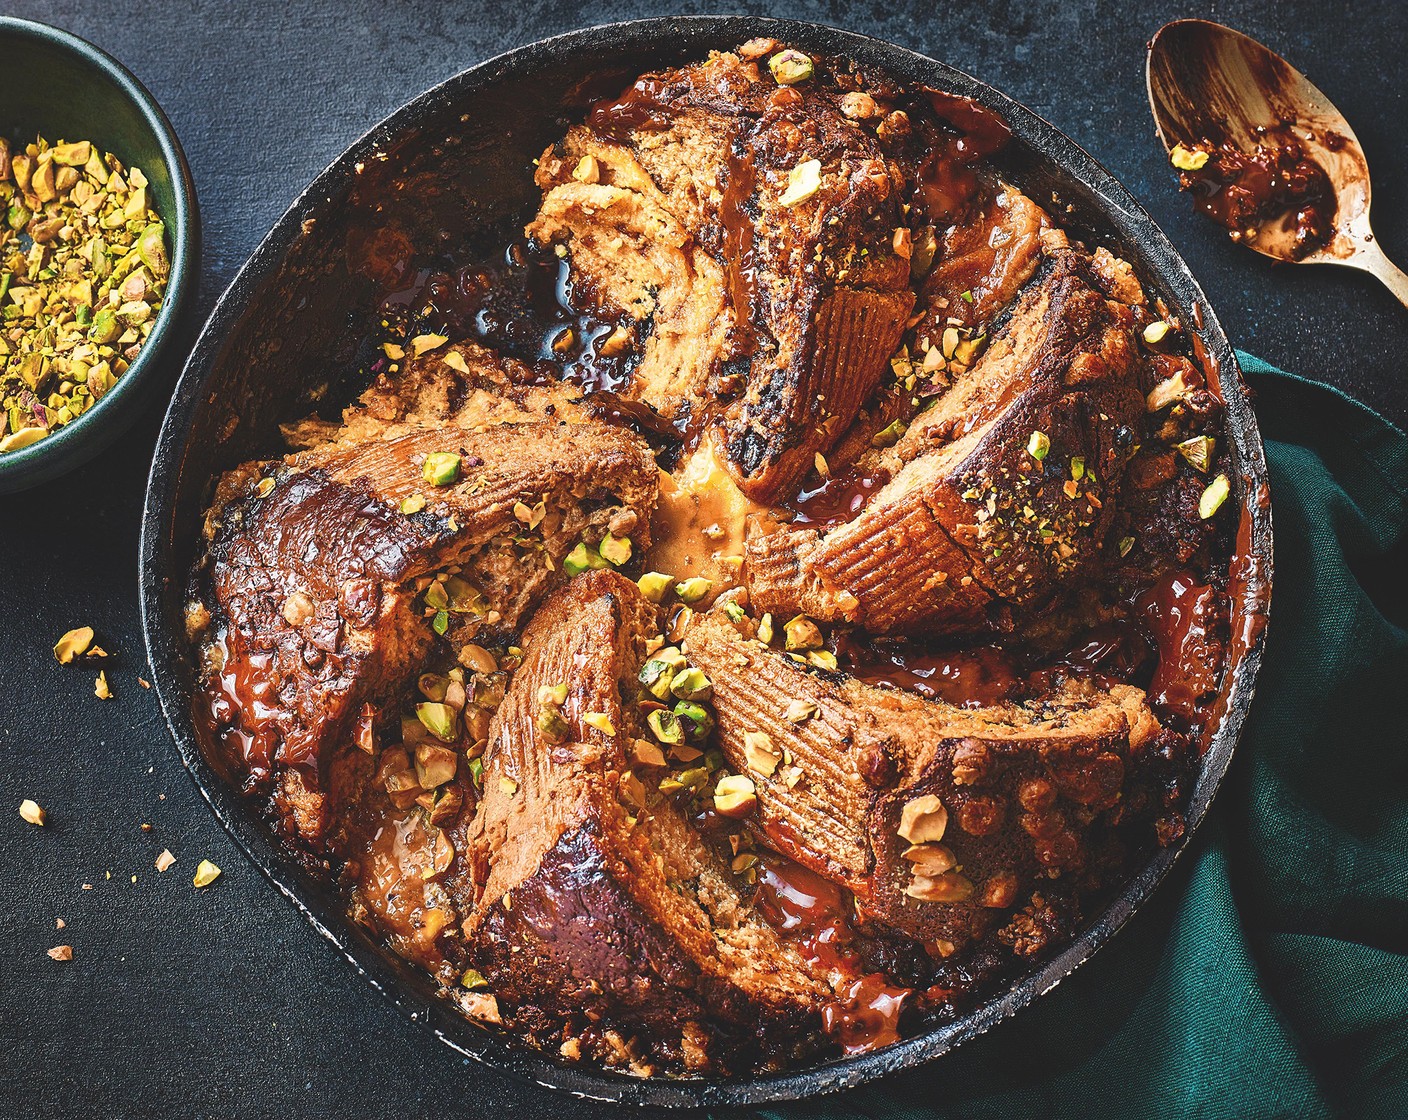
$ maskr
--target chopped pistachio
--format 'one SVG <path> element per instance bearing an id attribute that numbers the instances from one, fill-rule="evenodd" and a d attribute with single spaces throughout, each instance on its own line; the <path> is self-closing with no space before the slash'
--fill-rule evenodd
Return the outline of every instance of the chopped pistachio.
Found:
<path id="1" fill-rule="evenodd" d="M 691 739 L 704 739 L 712 732 L 714 725 L 713 718 L 705 708 L 695 702 L 682 700 L 675 704 L 673 711 L 676 718 L 684 728 Z"/>
<path id="2" fill-rule="evenodd" d="M 771 776 L 782 761 L 782 754 L 775 746 L 772 739 L 766 732 L 756 731 L 744 731 L 744 754 L 747 767 L 765 777 Z"/>
<path id="3" fill-rule="evenodd" d="M 648 693 L 658 699 L 663 699 L 669 694 L 675 673 L 675 668 L 665 661 L 658 659 L 650 659 L 645 662 L 639 673 L 638 679 Z"/>
<path id="4" fill-rule="evenodd" d="M 94 692 L 97 698 L 101 700 L 107 700 L 112 697 L 112 693 L 106 677 L 105 672 L 100 671 L 95 682 Z"/>
<path id="5" fill-rule="evenodd" d="M 31 799 L 23 799 L 19 807 L 19 815 L 27 822 L 36 826 L 44 826 L 46 822 L 46 814 L 44 809 Z"/>
<path id="6" fill-rule="evenodd" d="M 1156 346 L 1165 338 L 1169 331 L 1171 324 L 1161 319 L 1147 324 L 1142 333 L 1143 341 L 1150 346 Z"/>
<path id="7" fill-rule="evenodd" d="M 570 578 L 588 570 L 599 570 L 607 567 L 607 563 L 597 550 L 584 542 L 579 542 L 568 554 L 563 560 L 563 569 Z"/>
<path id="8" fill-rule="evenodd" d="M 611 564 L 618 567 L 626 563 L 630 560 L 632 552 L 632 544 L 629 538 L 617 537 L 609 533 L 603 537 L 598 547 L 599 555 Z"/>
<path id="9" fill-rule="evenodd" d="M 774 627 L 772 613 L 765 613 L 759 623 L 757 631 L 757 636 L 758 640 L 766 645 L 772 642 L 774 635 Z"/>
<path id="10" fill-rule="evenodd" d="M 420 787 L 425 790 L 433 790 L 453 780 L 457 771 L 458 755 L 454 750 L 428 742 L 417 745 L 415 749 L 415 770 Z"/>
<path id="11" fill-rule="evenodd" d="M 566 683 L 540 685 L 536 694 L 536 698 L 540 704 L 550 705 L 560 707 L 565 703 L 568 695 L 569 689 Z"/>
<path id="12" fill-rule="evenodd" d="M 536 721 L 536 726 L 539 732 L 550 741 L 557 742 L 565 741 L 571 730 L 570 726 L 557 707 L 544 704 L 540 706 Z"/>
<path id="13" fill-rule="evenodd" d="M 213 883 L 222 873 L 220 868 L 209 859 L 202 859 L 199 863 L 193 878 L 193 885 L 198 888 L 206 887 Z"/>
<path id="14" fill-rule="evenodd" d="M 606 713 L 592 711 L 583 714 L 581 718 L 584 724 L 609 735 L 615 735 L 616 730 L 614 725 Z"/>
<path id="15" fill-rule="evenodd" d="M 514 779 L 506 776 L 501 776 L 498 780 L 498 786 L 503 793 L 510 797 L 516 795 L 520 784 Z"/>
<path id="16" fill-rule="evenodd" d="M 700 669 L 691 667 L 674 676 L 670 684 L 669 690 L 676 698 L 693 701 L 709 699 L 713 693 L 712 683 Z"/>
<path id="17" fill-rule="evenodd" d="M 892 446 L 900 440 L 908 429 L 904 421 L 896 419 L 871 438 L 871 447 L 886 448 Z"/>
<path id="18" fill-rule="evenodd" d="M 779 198 L 780 204 L 786 207 L 795 206 L 815 196 L 821 190 L 821 165 L 818 160 L 812 159 L 801 162 L 789 172 L 788 186 Z"/>
<path id="19" fill-rule="evenodd" d="M 734 623 L 741 623 L 747 618 L 747 614 L 743 607 L 734 599 L 727 599 L 720 606 L 726 616 Z"/>
<path id="20" fill-rule="evenodd" d="M 684 729 L 676 715 L 668 710 L 658 709 L 649 713 L 646 719 L 647 725 L 652 733 L 660 742 L 668 745 L 682 743 L 684 739 Z"/>
<path id="21" fill-rule="evenodd" d="M 410 344 L 413 356 L 419 357 L 428 352 L 438 348 L 448 342 L 448 336 L 433 334 L 423 334 L 412 339 Z"/>
<path id="22" fill-rule="evenodd" d="M 436 612 L 432 620 L 432 628 L 435 633 L 440 636 L 444 636 L 447 632 L 449 627 L 449 614 L 444 609 Z"/>
<path id="23" fill-rule="evenodd" d="M 1044 461 L 1050 449 L 1050 440 L 1046 433 L 1038 430 L 1032 432 L 1027 445 L 1028 454 L 1038 461 Z"/>
<path id="24" fill-rule="evenodd" d="M 1172 377 L 1165 380 L 1154 386 L 1146 398 L 1146 408 L 1148 412 L 1156 412 L 1174 403 L 1183 397 L 1189 391 L 1181 371 Z"/>
<path id="25" fill-rule="evenodd" d="M 756 788 L 752 780 L 745 775 L 727 775 L 717 782 L 713 799 L 715 810 L 725 816 L 740 818 L 746 816 L 753 811 L 757 804 Z"/>
<path id="26" fill-rule="evenodd" d="M 461 974 L 460 985 L 467 990 L 474 991 L 486 990 L 489 986 L 489 982 L 480 972 L 474 969 L 467 969 Z"/>
<path id="27" fill-rule="evenodd" d="M 710 594 L 713 586 L 712 580 L 701 576 L 695 576 L 685 580 L 675 586 L 675 593 L 684 603 L 691 604 L 698 602 Z"/>
<path id="28" fill-rule="evenodd" d="M 442 487 L 453 484 L 459 476 L 461 468 L 461 459 L 458 454 L 447 452 L 433 452 L 427 455 L 422 473 L 425 481 L 432 485 Z"/>
<path id="29" fill-rule="evenodd" d="M 1220 474 L 1205 488 L 1200 497 L 1198 507 L 1199 517 L 1204 520 L 1212 518 L 1222 506 L 1230 494 L 1230 482 L 1225 474 Z"/>
<path id="30" fill-rule="evenodd" d="M 401 504 L 400 508 L 402 513 L 408 516 L 419 512 L 425 508 L 426 504 L 426 498 L 421 493 L 416 493 L 404 499 Z"/>
<path id="31" fill-rule="evenodd" d="M 654 603 L 662 602 L 674 581 L 672 576 L 658 572 L 647 572 L 637 581 L 637 585 L 645 598 Z"/>
<path id="32" fill-rule="evenodd" d="M 785 640 L 784 647 L 788 652 L 799 652 L 821 648 L 824 643 L 823 635 L 815 622 L 803 615 L 798 615 L 786 623 L 784 627 Z"/>
<path id="33" fill-rule="evenodd" d="M 462 577 L 452 575 L 446 578 L 443 584 L 446 596 L 445 610 L 455 613 L 483 616 L 489 612 L 488 600 L 480 590 Z"/>
<path id="34" fill-rule="evenodd" d="M 168 849 L 164 849 L 159 855 L 155 861 L 155 866 L 159 873 L 163 873 L 171 868 L 177 862 L 175 857 Z"/>
<path id="35" fill-rule="evenodd" d="M 798 723 L 803 722 L 817 714 L 818 708 L 814 702 L 798 699 L 793 699 L 789 703 L 784 715 L 789 722 Z"/>
<path id="36" fill-rule="evenodd" d="M 1183 441 L 1175 445 L 1181 456 L 1192 466 L 1200 472 L 1205 473 L 1209 470 L 1213 460 L 1215 444 L 1214 438 L 1206 435 L 1201 435 Z"/>
<path id="37" fill-rule="evenodd" d="M 61 962 L 67 962 L 72 960 L 73 956 L 73 950 L 72 945 L 61 945 L 55 946 L 46 951 L 47 955 L 53 960 Z"/>
<path id="38" fill-rule="evenodd" d="M 457 738 L 458 713 L 445 702 L 428 701 L 415 704 L 416 715 L 421 724 L 434 736 L 444 742 L 454 742 Z"/>
<path id="39" fill-rule="evenodd" d="M 1203 150 L 1187 148 L 1180 143 L 1174 145 L 1170 152 L 1170 161 L 1175 168 L 1185 171 L 1194 171 L 1202 169 L 1207 163 L 1209 158 L 1209 153 Z"/>
<path id="40" fill-rule="evenodd" d="M 814 666 L 820 668 L 836 672 L 838 664 L 835 654 L 828 650 L 810 650 L 806 655 L 807 661 Z"/>
<path id="41" fill-rule="evenodd" d="M 1118 553 L 1121 558 L 1126 557 L 1133 547 L 1136 539 L 1132 536 L 1124 536 L 1118 543 Z"/>
<path id="42" fill-rule="evenodd" d="M 94 630 L 90 627 L 81 627 L 66 632 L 53 647 L 54 656 L 62 664 L 68 664 L 77 656 L 84 654 L 88 650 L 94 639 Z"/>
<path id="43" fill-rule="evenodd" d="M 811 58 L 799 51 L 791 49 L 785 49 L 772 56 L 769 60 L 768 67 L 778 85 L 794 85 L 812 78 L 814 73 L 814 64 Z"/>
<path id="44" fill-rule="evenodd" d="M 1072 458 L 1070 462 L 1070 472 L 1073 480 L 1078 481 L 1086 475 L 1085 458 L 1077 456 Z"/>

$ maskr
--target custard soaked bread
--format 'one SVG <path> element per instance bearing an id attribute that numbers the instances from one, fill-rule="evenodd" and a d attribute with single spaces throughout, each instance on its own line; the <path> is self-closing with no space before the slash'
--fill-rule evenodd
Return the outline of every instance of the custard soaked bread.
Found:
<path id="1" fill-rule="evenodd" d="M 674 804 L 654 792 L 660 774 L 632 754 L 632 742 L 649 736 L 635 698 L 647 641 L 657 632 L 656 611 L 632 582 L 614 573 L 597 572 L 578 578 L 544 604 L 523 636 L 524 660 L 491 727 L 483 796 L 470 851 L 480 888 L 478 903 L 464 925 L 465 948 L 495 994 L 504 1023 L 554 1050 L 569 1039 L 595 1057 L 612 1059 L 614 1046 L 635 1063 L 667 1062 L 716 1072 L 756 1062 L 759 1051 L 799 1054 L 814 1046 L 829 989 L 742 897 L 726 862 L 708 848 Z"/>
<path id="2" fill-rule="evenodd" d="M 1007 920 L 1052 879 L 1097 871 L 1091 845 L 1125 810 L 1132 777 L 1161 729 L 1139 689 L 1122 684 L 1105 689 L 1069 680 L 1024 702 L 964 709 L 897 690 L 874 688 L 844 674 L 819 672 L 749 638 L 716 612 L 693 620 L 683 642 L 684 653 L 713 680 L 718 745 L 730 765 L 753 776 L 759 807 L 750 823 L 765 844 L 852 891 L 860 916 L 953 953 Z M 1152 816 L 1143 823 L 1152 839 Z"/>
<path id="3" fill-rule="evenodd" d="M 247 464 L 223 477 L 207 520 L 209 602 L 194 617 L 203 630 L 214 622 L 218 637 L 208 679 L 221 738 L 239 744 L 233 760 L 245 787 L 272 795 L 271 809 L 309 846 L 320 847 L 328 822 L 323 792 L 331 753 L 353 746 L 354 724 L 399 695 L 435 640 L 434 620 L 443 598 L 444 627 L 467 641 L 482 631 L 511 630 L 551 585 L 563 581 L 562 560 L 579 541 L 598 542 L 615 522 L 629 521 L 641 548 L 646 545 L 658 474 L 648 449 L 637 436 L 614 428 L 535 423 L 447 435 L 426 429 L 388 440 L 329 444 L 276 461 Z"/>
<path id="4" fill-rule="evenodd" d="M 757 535 L 749 541 L 747 579 L 753 602 L 763 610 L 806 612 L 818 618 L 854 622 L 873 632 L 951 632 L 1010 628 L 1012 611 L 1041 604 L 1098 554 L 1116 508 L 1122 476 L 1145 407 L 1137 380 L 1132 308 L 1107 295 L 1095 261 L 1082 252 L 1059 248 L 976 363 L 910 425 L 902 439 L 886 452 L 873 453 L 874 468 L 892 476 L 854 520 L 823 533 L 793 528 Z"/>
<path id="5" fill-rule="evenodd" d="M 529 235 L 569 252 L 575 281 L 616 315 L 642 347 L 632 390 L 672 420 L 686 416 L 714 438 L 744 492 L 761 502 L 780 498 L 845 429 L 880 381 L 913 305 L 903 177 L 873 129 L 843 110 L 844 92 L 815 82 L 781 86 L 757 62 L 722 53 L 698 64 L 643 78 L 614 103 L 601 105 L 540 159 L 536 178 L 545 195 Z"/>

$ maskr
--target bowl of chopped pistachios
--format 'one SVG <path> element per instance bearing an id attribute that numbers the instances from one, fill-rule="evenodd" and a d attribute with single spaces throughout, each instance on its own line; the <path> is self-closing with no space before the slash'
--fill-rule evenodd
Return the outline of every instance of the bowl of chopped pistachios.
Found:
<path id="1" fill-rule="evenodd" d="M 148 91 L 120 63 L 80 38 L 40 23 L 0 17 L 0 245 L 0 493 L 24 489 L 58 476 L 93 457 L 116 440 L 173 379 L 177 362 L 162 360 L 196 285 L 199 233 L 196 196 L 189 168 L 168 120 Z"/>

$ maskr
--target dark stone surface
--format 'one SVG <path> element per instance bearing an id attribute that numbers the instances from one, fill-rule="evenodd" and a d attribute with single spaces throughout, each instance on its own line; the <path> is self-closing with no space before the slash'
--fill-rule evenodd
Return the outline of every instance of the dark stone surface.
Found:
<path id="1" fill-rule="evenodd" d="M 136 542 L 143 487 L 158 419 L 155 415 L 81 472 L 28 494 L 0 499 L 0 954 L 0 1116 L 372 1117 L 605 1114 L 603 1110 L 546 1096 L 466 1064 L 390 1009 L 238 854 L 183 773 L 152 694 L 138 684 L 145 671 L 137 616 Z M 161 9 L 124 0 L 11 0 L 6 13 L 50 21 L 95 41 L 129 65 L 163 103 L 186 147 L 201 197 L 207 243 L 200 306 L 203 314 L 289 200 L 356 135 L 416 92 L 498 51 L 569 27 L 659 13 L 648 3 L 481 5 L 326 3 L 299 12 L 281 4 L 188 4 Z M 891 39 L 972 72 L 1023 101 L 1084 145 L 1135 191 L 1187 257 L 1236 344 L 1366 399 L 1401 424 L 1408 420 L 1408 388 L 1400 357 L 1408 348 L 1408 314 L 1370 278 L 1342 270 L 1278 267 L 1230 244 L 1179 199 L 1154 139 L 1143 90 L 1143 43 L 1164 20 L 1198 12 L 1166 2 L 1135 7 L 1106 0 L 994 0 L 983 9 L 818 0 L 737 8 L 837 24 Z M 1330 95 L 1354 123 L 1375 173 L 1376 229 L 1391 256 L 1408 263 L 1408 65 L 1400 48 L 1408 35 L 1408 9 L 1395 0 L 1359 3 L 1350 18 L 1339 6 L 1241 0 L 1217 5 L 1214 15 L 1281 50 Z M 61 632 L 85 623 L 98 629 L 115 698 L 104 704 L 92 695 L 97 665 L 57 666 L 48 649 Z M 26 796 L 49 809 L 50 827 L 33 829 L 13 809 Z M 189 881 L 201 857 L 225 869 L 216 886 L 196 892 Z M 1049 999 L 1100 985 L 1101 957 Z M 43 952 L 54 944 L 73 944 L 74 961 L 58 965 Z M 152 864 L 163 847 L 179 858 L 164 876 Z M 1135 922 L 1167 922 L 1158 899 Z M 970 1048 L 1002 1046 L 1002 1027 Z M 966 1097 L 963 1085 L 944 1078 L 951 1098 Z"/>

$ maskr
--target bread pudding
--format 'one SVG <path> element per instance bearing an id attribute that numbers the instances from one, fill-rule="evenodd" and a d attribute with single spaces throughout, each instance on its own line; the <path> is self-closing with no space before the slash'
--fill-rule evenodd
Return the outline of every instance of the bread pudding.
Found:
<path id="1" fill-rule="evenodd" d="M 1231 512 L 1222 401 L 1191 356 L 1186 333 L 1112 248 L 1061 226 L 1061 200 L 1032 198 L 997 169 L 1007 127 L 979 104 L 765 39 L 646 76 L 585 111 L 530 169 L 541 198 L 521 237 L 492 259 L 432 260 L 386 292 L 366 388 L 337 418 L 291 419 L 286 456 L 242 464 L 218 480 L 190 587 L 186 619 L 201 682 L 196 714 L 208 755 L 305 866 L 338 885 L 350 918 L 429 973 L 465 1014 L 567 1061 L 650 1075 L 739 1075 L 878 1048 L 970 1009 L 1071 942 L 1156 848 L 1179 843 L 1209 710 L 1226 663 Z M 393 232 L 358 242 L 370 275 L 402 276 L 375 256 L 403 240 Z"/>

